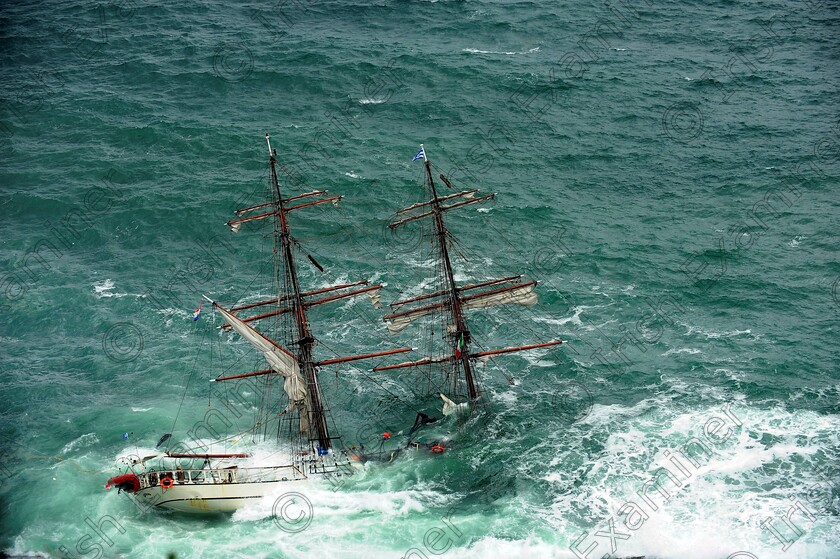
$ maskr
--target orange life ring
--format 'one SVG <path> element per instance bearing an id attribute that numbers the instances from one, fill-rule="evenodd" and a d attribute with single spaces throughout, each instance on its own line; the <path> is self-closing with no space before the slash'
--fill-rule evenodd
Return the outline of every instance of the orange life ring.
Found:
<path id="1" fill-rule="evenodd" d="M 441 453 L 445 450 L 443 446 L 441 445 L 435 445 L 431 447 L 431 451 L 434 453 Z"/>
<path id="2" fill-rule="evenodd" d="M 160 480 L 160 486 L 164 489 L 168 489 L 172 487 L 173 487 L 174 483 L 173 479 L 169 477 L 165 477 Z"/>

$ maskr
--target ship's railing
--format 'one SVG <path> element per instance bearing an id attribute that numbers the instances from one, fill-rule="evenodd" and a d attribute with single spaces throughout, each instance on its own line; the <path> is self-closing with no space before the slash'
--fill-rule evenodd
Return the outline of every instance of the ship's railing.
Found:
<path id="1" fill-rule="evenodd" d="M 236 467 L 228 468 L 178 469 L 168 469 L 150 470 L 139 475 L 141 488 L 160 486 L 165 487 L 169 484 L 176 485 L 197 485 L 220 484 L 251 483 L 285 481 L 307 478 L 295 465 L 280 466 L 241 468 Z"/>

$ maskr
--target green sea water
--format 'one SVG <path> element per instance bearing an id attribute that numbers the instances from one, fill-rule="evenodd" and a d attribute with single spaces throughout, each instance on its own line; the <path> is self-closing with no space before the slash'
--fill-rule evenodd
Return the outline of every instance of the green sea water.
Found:
<path id="1" fill-rule="evenodd" d="M 832 558 L 840 556 L 840 372 L 838 366 L 840 176 L 840 9 L 825 0 L 726 2 L 331 1 L 158 3 L 118 1 L 6 2 L 0 8 L 0 313 L 0 451 L 0 548 L 13 557 L 167 557 L 465 557 Z M 191 320 L 202 293 L 229 305 L 255 292 L 269 293 L 270 247 L 264 229 L 231 235 L 224 224 L 235 208 L 262 202 L 267 180 L 265 132 L 277 150 L 287 194 L 323 188 L 345 196 L 340 205 L 291 214 L 293 233 L 326 271 L 301 264 L 301 281 L 312 288 L 365 278 L 385 284 L 383 302 L 421 293 L 432 270 L 417 228 L 394 234 L 385 226 L 398 208 L 422 200 L 423 165 L 410 161 L 423 142 L 434 165 L 461 187 L 498 193 L 494 203 L 452 211 L 446 222 L 457 239 L 456 278 L 464 282 L 521 273 L 539 281 L 540 303 L 529 309 L 502 307 L 468 314 L 475 338 L 487 349 L 560 337 L 570 343 L 554 350 L 510 355 L 480 369 L 486 405 L 476 422 L 453 429 L 454 447 L 440 456 L 408 453 L 389 466 L 369 466 L 339 490 L 315 482 L 300 490 L 312 505 L 305 530 L 280 530 L 269 499 L 228 517 L 199 518 L 142 512 L 123 495 L 102 489 L 121 456 L 150 451 L 164 432 L 181 441 L 215 402 L 206 389 L 221 365 L 207 356 L 222 343 L 244 353 L 241 340 L 219 334 L 206 307 L 198 323 Z M 414 420 L 383 412 L 382 385 L 397 393 L 416 381 L 409 369 L 375 376 L 362 364 L 327 370 L 322 380 L 340 431 L 351 441 L 380 427 L 399 432 Z M 421 344 L 419 327 L 391 337 L 367 300 L 314 308 L 310 319 L 321 346 L 341 355 Z M 664 470 L 676 478 L 644 493 Z"/>

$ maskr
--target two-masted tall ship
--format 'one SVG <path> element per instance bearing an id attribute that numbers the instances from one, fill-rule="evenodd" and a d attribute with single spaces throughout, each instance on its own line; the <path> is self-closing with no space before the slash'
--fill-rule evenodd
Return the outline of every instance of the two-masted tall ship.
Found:
<path id="1" fill-rule="evenodd" d="M 402 348 L 351 356 L 319 359 L 314 351 L 317 344 L 306 310 L 314 306 L 365 294 L 378 306 L 380 285 L 371 285 L 365 280 L 307 291 L 301 286 L 296 255 L 301 243 L 290 234 L 289 214 L 316 205 L 338 202 L 341 198 L 323 189 L 284 198 L 278 178 L 276 152 L 272 147 L 267 133 L 272 201 L 236 210 L 237 218 L 226 223 L 236 233 L 244 224 L 269 220 L 273 221 L 274 291 L 278 296 L 226 309 L 215 301 L 207 299 L 226 322 L 222 327 L 234 330 L 261 354 L 268 365 L 266 369 L 216 378 L 210 382 L 226 382 L 261 376 L 264 382 L 263 401 L 253 427 L 235 438 L 250 435 L 253 441 L 277 436 L 279 465 L 259 465 L 248 453 L 213 452 L 213 444 L 188 449 L 170 450 L 135 460 L 124 474 L 109 479 L 106 489 L 114 486 L 131 494 L 143 505 L 187 512 L 231 512 L 257 499 L 276 493 L 282 484 L 314 477 L 335 477 L 351 473 L 359 457 L 350 455 L 342 443 L 319 382 L 319 369 L 325 366 L 407 352 L 412 348 Z M 272 384 L 281 381 L 285 398 L 270 397 Z M 310 254 L 306 254 L 314 267 L 323 269 Z M 260 313 L 246 318 L 241 315 L 247 311 Z M 216 442 L 223 447 L 235 437 Z M 259 330 L 252 325 L 258 322 L 262 325 Z M 159 445 L 170 437 L 166 434 Z"/>
<path id="2" fill-rule="evenodd" d="M 221 327 L 233 330 L 258 351 L 269 368 L 214 378 L 211 382 L 240 381 L 253 378 L 263 381 L 259 409 L 251 429 L 213 443 L 168 447 L 163 451 L 130 461 L 124 474 L 110 478 L 105 488 L 116 487 L 134 496 L 141 506 L 188 512 L 230 512 L 264 497 L 278 494 L 291 482 L 313 479 L 333 479 L 353 474 L 353 469 L 371 458 L 393 459 L 403 450 L 423 449 L 442 454 L 447 448 L 441 439 L 421 443 L 417 431 L 437 419 L 419 412 L 410 430 L 400 438 L 385 431 L 377 449 L 366 451 L 356 440 L 345 444 L 335 424 L 319 380 L 320 367 L 412 351 L 407 347 L 323 360 L 316 355 L 317 342 L 306 311 L 314 306 L 368 293 L 378 309 L 381 286 L 364 280 L 304 291 L 298 272 L 298 254 L 303 253 L 316 269 L 324 270 L 291 233 L 288 214 L 312 206 L 338 202 L 341 198 L 321 189 L 284 198 L 278 178 L 276 153 L 265 134 L 269 154 L 271 201 L 240 209 L 227 225 L 235 232 L 248 223 L 272 223 L 274 268 L 272 292 L 278 295 L 228 308 L 207 298 L 225 322 Z M 477 189 L 439 196 L 423 145 L 415 160 L 422 157 L 430 200 L 400 210 L 392 229 L 428 217 L 434 224 L 432 244 L 436 252 L 437 290 L 390 304 L 393 312 L 383 318 L 394 335 L 424 316 L 433 318 L 426 324 L 436 341 L 428 358 L 397 364 L 374 367 L 373 371 L 382 372 L 411 367 L 424 371 L 428 392 L 443 398 L 443 416 L 469 414 L 483 393 L 474 363 L 502 354 L 560 345 L 561 340 L 505 348 L 478 351 L 464 314 L 467 310 L 507 304 L 532 305 L 537 302 L 536 282 L 513 276 L 458 286 L 448 248 L 455 240 L 444 225 L 443 214 L 450 210 L 492 199 L 494 195 L 477 196 Z M 229 443 L 246 438 L 274 442 L 276 459 L 269 465 L 246 452 L 227 452 Z M 277 398 L 270 387 L 282 383 L 283 396 Z M 168 433 L 158 442 L 158 447 L 171 439 Z M 439 175 L 448 188 L 453 188 L 448 178 Z M 413 402 L 407 408 L 423 407 L 424 403 Z M 385 441 L 397 447 L 385 448 Z"/>

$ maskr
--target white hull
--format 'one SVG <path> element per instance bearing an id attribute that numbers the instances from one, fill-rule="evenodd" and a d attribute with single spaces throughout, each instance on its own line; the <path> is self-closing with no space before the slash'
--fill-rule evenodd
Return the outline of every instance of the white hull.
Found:
<path id="1" fill-rule="evenodd" d="M 134 494 L 139 504 L 144 508 L 157 508 L 188 513 L 230 513 L 268 495 L 274 494 L 281 495 L 284 484 L 292 488 L 297 480 L 286 480 L 249 483 L 215 484 L 199 485 L 176 485 L 167 489 L 158 486 L 142 489 Z"/>
<path id="2" fill-rule="evenodd" d="M 272 495 L 279 496 L 295 489 L 296 482 L 310 479 L 310 475 L 333 480 L 353 473 L 354 466 L 361 466 L 359 462 L 349 463 L 341 452 L 342 462 L 336 461 L 332 455 L 327 459 L 320 457 L 300 462 L 300 466 L 278 466 L 241 468 L 235 467 L 181 470 L 177 469 L 152 470 L 138 474 L 130 473 L 110 479 L 107 488 L 113 484 L 133 495 L 137 503 L 143 510 L 162 509 L 187 513 L 229 513 L 253 503 L 261 498 Z"/>

